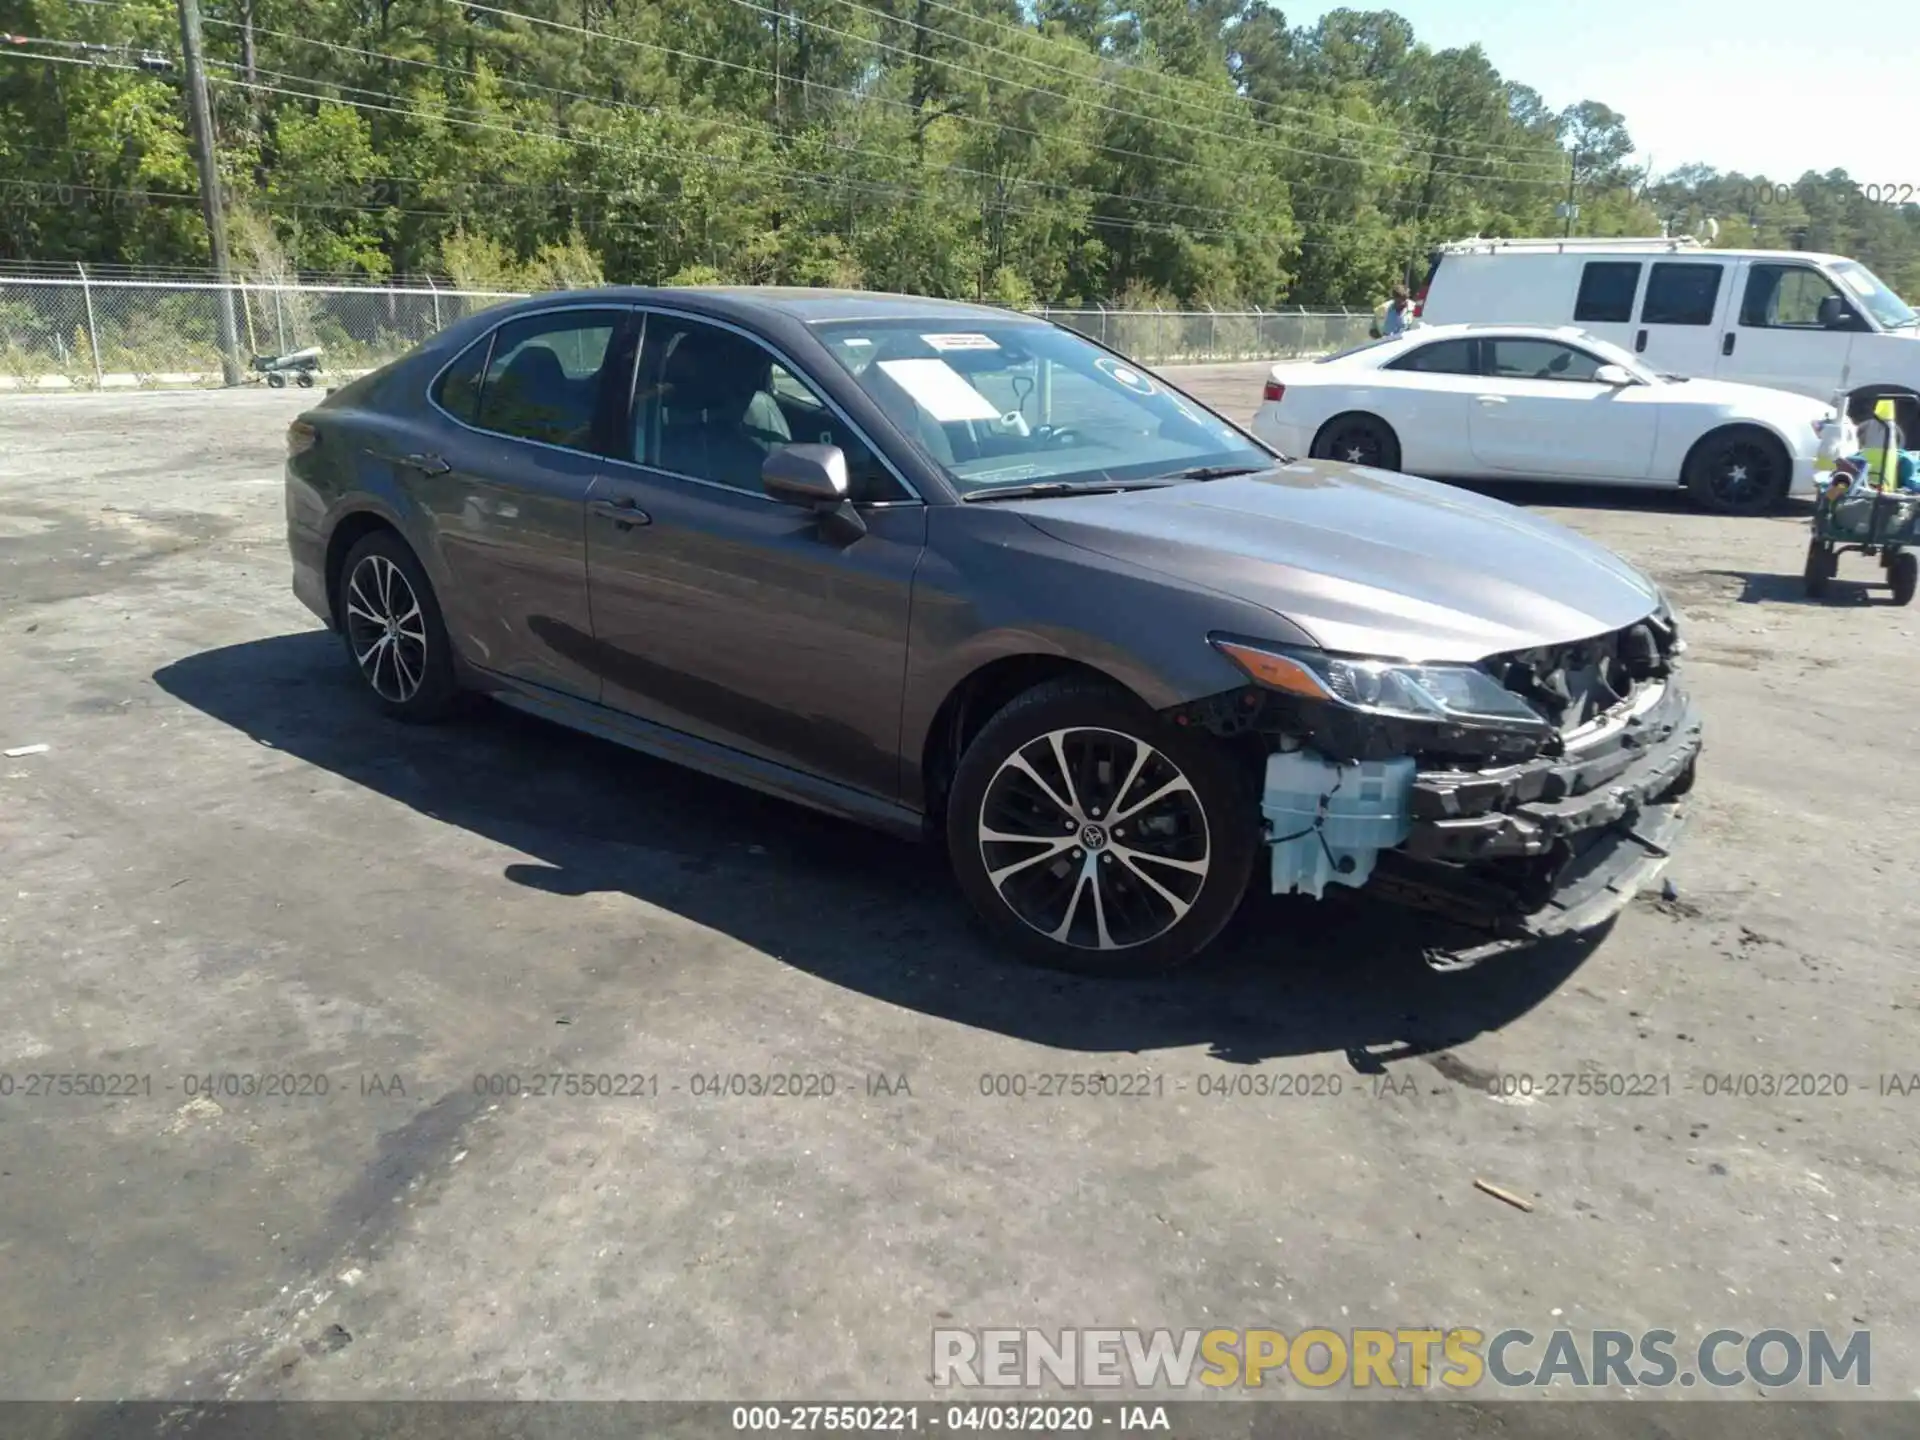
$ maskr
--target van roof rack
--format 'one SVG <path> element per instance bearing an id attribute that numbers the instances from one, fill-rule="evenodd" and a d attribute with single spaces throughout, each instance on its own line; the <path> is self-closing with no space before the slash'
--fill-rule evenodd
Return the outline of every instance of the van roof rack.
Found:
<path id="1" fill-rule="evenodd" d="M 1541 238 L 1522 239 L 1483 237 L 1442 244 L 1437 249 L 1442 253 L 1494 252 L 1504 250 L 1564 253 L 1583 253 L 1613 251 L 1666 251 L 1697 250 L 1705 248 L 1696 236 L 1567 239 Z"/>

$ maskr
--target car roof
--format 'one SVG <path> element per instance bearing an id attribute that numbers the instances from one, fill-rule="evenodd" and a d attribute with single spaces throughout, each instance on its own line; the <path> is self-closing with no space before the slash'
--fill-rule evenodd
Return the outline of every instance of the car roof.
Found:
<path id="1" fill-rule="evenodd" d="M 1601 338 L 1577 324 L 1552 326 L 1487 323 L 1458 322 L 1445 324 L 1418 324 L 1395 338 L 1403 344 L 1444 338 L 1470 336 L 1575 340 L 1595 341 Z"/>
<path id="2" fill-rule="evenodd" d="M 599 301 L 605 303 L 668 305 L 736 318 L 779 313 L 809 324 L 839 321 L 904 319 L 1039 324 L 1046 322 L 1018 311 L 990 305 L 883 292 L 802 287 L 748 286 L 704 286 L 672 287 L 610 286 L 537 297 L 546 304 Z"/>

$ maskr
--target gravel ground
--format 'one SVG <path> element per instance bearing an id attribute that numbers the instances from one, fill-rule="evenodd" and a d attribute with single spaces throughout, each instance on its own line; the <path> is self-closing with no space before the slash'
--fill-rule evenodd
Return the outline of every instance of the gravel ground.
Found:
<path id="1" fill-rule="evenodd" d="M 278 468 L 283 426 L 311 396 L 254 393 L 0 399 L 0 748 L 49 747 L 0 761 L 0 1164 L 0 1397 L 901 1397 L 926 1395 L 932 1326 L 1441 1326 L 1670 1330 L 1872 1329 L 1874 1397 L 1920 1395 L 1915 1210 L 1920 1099 L 1882 1090 L 1914 1069 L 1919 917 L 1906 854 L 1920 828 L 1913 670 L 1918 612 L 1888 607 L 1855 557 L 1825 604 L 1799 598 L 1804 520 L 1706 518 L 1673 498 L 1552 489 L 1502 490 L 1617 547 L 1667 584 L 1692 626 L 1691 680 L 1710 722 L 1693 826 L 1670 873 L 1678 897 L 1643 896 L 1605 937 L 1442 976 L 1420 965 L 1417 924 L 1356 905 L 1253 902 L 1204 974 L 1169 983 L 1099 984 L 1021 970 L 987 952 L 933 858 L 849 827 L 494 708 L 426 734 L 384 723 L 360 703 L 341 654 L 288 592 Z M 476 1094 L 475 1078 L 561 1071 L 656 1078 L 642 1098 Z M 1147 1074 L 1146 1097 L 989 1098 L 982 1076 Z M 834 1095 L 797 1099 L 694 1093 L 767 1072 L 834 1077 Z M 1259 366 L 1186 371 L 1199 395 L 1244 418 L 1257 397 Z M 1543 1093 L 1547 1075 L 1657 1076 L 1643 1097 Z M 30 1074 L 125 1076 L 123 1098 L 26 1094 Z M 1739 1075 L 1815 1077 L 1808 1095 L 1711 1093 Z M 294 1098 L 238 1094 L 222 1075 L 289 1076 Z M 1307 1096 L 1214 1095 L 1288 1076 Z M 1530 1199 L 1523 1212 L 1474 1189 L 1480 1178 Z"/>

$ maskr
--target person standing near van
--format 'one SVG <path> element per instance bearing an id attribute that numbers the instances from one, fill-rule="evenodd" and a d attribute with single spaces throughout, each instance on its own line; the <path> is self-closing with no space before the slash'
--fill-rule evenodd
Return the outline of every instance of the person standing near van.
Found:
<path id="1" fill-rule="evenodd" d="M 1409 291 L 1404 283 L 1397 283 L 1393 288 L 1391 297 L 1381 321 L 1382 335 L 1390 338 L 1404 333 L 1408 326 Z"/>

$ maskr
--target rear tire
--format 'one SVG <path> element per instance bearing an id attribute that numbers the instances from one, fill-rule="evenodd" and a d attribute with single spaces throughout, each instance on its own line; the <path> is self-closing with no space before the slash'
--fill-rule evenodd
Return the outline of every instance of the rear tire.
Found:
<path id="1" fill-rule="evenodd" d="M 1372 415 L 1355 413 L 1337 416 L 1325 424 L 1316 436 L 1310 449 L 1310 457 L 1386 470 L 1398 470 L 1401 462 L 1401 448 L 1395 432 L 1386 422 Z"/>
<path id="2" fill-rule="evenodd" d="M 1920 557 L 1911 551 L 1902 551 L 1894 556 L 1888 567 L 1888 576 L 1894 605 L 1905 606 L 1911 603 L 1916 593 L 1916 587 L 1920 582 Z"/>
<path id="3" fill-rule="evenodd" d="M 340 633 L 356 671 L 375 702 L 388 716 L 411 723 L 431 723 L 445 717 L 455 708 L 460 692 L 452 661 L 452 650 L 433 588 L 413 551 L 391 530 L 373 530 L 352 548 L 341 568 L 336 610 Z"/>
<path id="4" fill-rule="evenodd" d="M 1112 685 L 1074 678 L 1049 681 L 1017 697 L 987 723 L 962 755 L 948 799 L 946 829 L 949 854 L 961 889 L 987 928 L 1012 952 L 1044 967 L 1107 975 L 1153 973 L 1186 963 L 1213 941 L 1234 913 L 1246 889 L 1261 836 L 1256 783 L 1212 736 L 1175 730 L 1134 697 Z"/>
<path id="5" fill-rule="evenodd" d="M 1696 448 L 1687 462 L 1684 483 L 1698 505 L 1712 512 L 1738 516 L 1757 516 L 1773 512 L 1788 495 L 1792 479 L 1792 461 L 1784 446 L 1772 434 L 1751 426 L 1731 427 L 1708 435 Z"/>
<path id="6" fill-rule="evenodd" d="M 285 388 L 287 382 L 284 374 L 277 371 L 267 373 L 266 382 L 270 388 Z"/>
<path id="7" fill-rule="evenodd" d="M 1838 556 L 1826 544 L 1816 539 L 1809 542 L 1804 571 L 1805 592 L 1808 597 L 1817 599 L 1825 595 L 1828 589 L 1828 582 L 1836 575 Z"/>

